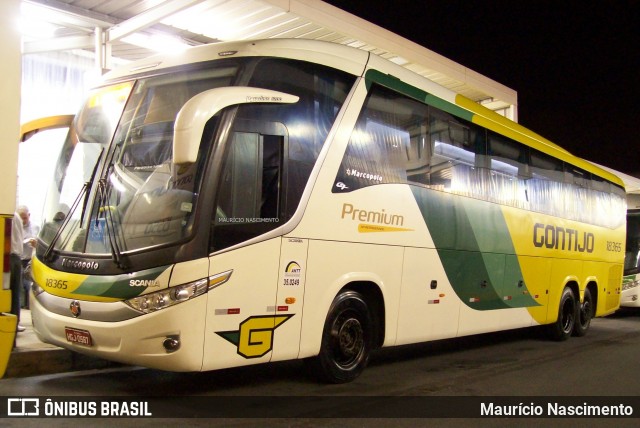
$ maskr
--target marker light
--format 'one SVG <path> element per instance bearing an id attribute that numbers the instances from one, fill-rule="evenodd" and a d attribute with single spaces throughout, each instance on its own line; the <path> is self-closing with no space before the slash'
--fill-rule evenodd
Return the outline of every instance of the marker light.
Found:
<path id="1" fill-rule="evenodd" d="M 219 286 L 225 283 L 230 279 L 231 275 L 233 272 L 233 270 L 230 270 L 210 276 L 208 280 L 209 287 L 209 291 L 210 290 Z"/>

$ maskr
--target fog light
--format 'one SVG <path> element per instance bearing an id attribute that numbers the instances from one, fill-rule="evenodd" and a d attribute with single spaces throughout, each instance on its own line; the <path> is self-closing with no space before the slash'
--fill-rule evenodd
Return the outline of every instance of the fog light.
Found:
<path id="1" fill-rule="evenodd" d="M 174 337 L 167 337 L 163 342 L 163 346 L 166 350 L 169 353 L 177 351 L 180 347 L 180 342 L 178 338 Z"/>

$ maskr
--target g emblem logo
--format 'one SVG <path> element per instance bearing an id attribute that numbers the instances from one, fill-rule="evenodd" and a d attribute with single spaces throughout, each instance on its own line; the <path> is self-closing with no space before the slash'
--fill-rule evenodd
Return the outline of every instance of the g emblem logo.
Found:
<path id="1" fill-rule="evenodd" d="M 217 332 L 217 334 L 231 343 L 237 346 L 237 353 L 245 358 L 258 358 L 263 356 L 272 350 L 274 330 L 285 322 L 295 314 L 288 314 L 286 315 L 279 315 L 253 316 L 246 319 L 240 324 L 239 329 L 235 331 Z"/>

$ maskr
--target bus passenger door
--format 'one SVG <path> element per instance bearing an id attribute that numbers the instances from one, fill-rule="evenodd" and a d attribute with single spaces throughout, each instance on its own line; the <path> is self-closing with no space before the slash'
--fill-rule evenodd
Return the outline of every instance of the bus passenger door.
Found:
<path id="1" fill-rule="evenodd" d="M 298 357 L 300 346 L 300 335 L 302 322 L 308 245 L 308 239 L 285 237 L 282 242 L 276 304 L 275 309 L 277 326 L 274 332 L 272 361 L 294 359 Z"/>
<path id="2" fill-rule="evenodd" d="M 275 309 L 276 285 L 278 278 L 278 267 L 281 243 L 282 239 L 278 237 L 210 257 L 209 261 L 210 283 L 212 288 L 208 294 L 203 364 L 203 370 L 211 370 L 228 367 L 240 366 L 270 361 L 273 344 L 273 336 L 277 321 Z"/>
<path id="3" fill-rule="evenodd" d="M 207 370 L 271 361 L 273 354 L 274 340 L 292 317 L 285 302 L 277 303 L 276 299 L 281 273 L 281 247 L 284 239 L 272 231 L 286 222 L 285 208 L 287 132 L 282 124 L 237 119 L 230 134 L 220 170 L 220 178 L 215 201 L 215 214 L 212 220 L 210 251 L 214 254 L 210 259 L 210 281 L 226 281 L 210 291 L 209 295 L 203 369 Z M 231 272 L 225 280 L 225 272 Z"/>

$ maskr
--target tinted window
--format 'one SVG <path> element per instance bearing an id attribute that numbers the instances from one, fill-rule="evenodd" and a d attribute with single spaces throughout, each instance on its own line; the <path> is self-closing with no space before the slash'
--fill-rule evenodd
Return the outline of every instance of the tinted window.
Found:
<path id="1" fill-rule="evenodd" d="M 369 186 L 387 183 L 404 183 L 424 186 L 428 188 L 584 222 L 611 227 L 618 227 L 624 219 L 624 196 L 607 182 L 590 173 L 500 134 L 374 83 L 371 88 L 352 134 L 334 184 L 332 192 L 348 192 Z"/>
<path id="2" fill-rule="evenodd" d="M 386 183 L 403 183 L 409 182 L 429 183 L 429 161 L 431 149 L 428 142 L 428 106 L 380 86 L 374 86 L 368 96 L 364 107 L 353 132 L 334 185 L 333 192 L 350 191 L 367 186 Z"/>
<path id="3" fill-rule="evenodd" d="M 624 274 L 627 275 L 638 273 L 638 270 L 640 262 L 640 212 L 629 213 L 627 220 L 627 234 L 624 270 Z"/>
<path id="4" fill-rule="evenodd" d="M 248 119 L 282 123 L 288 131 L 287 161 L 289 166 L 289 173 L 286 189 L 288 202 L 286 216 L 290 217 L 297 207 L 316 160 L 339 111 L 355 81 L 355 77 L 346 73 L 316 64 L 292 60 L 272 59 L 263 59 L 256 67 L 249 84 L 251 86 L 275 90 L 298 96 L 300 100 L 295 104 L 271 106 L 267 109 L 259 105 L 246 105 L 239 111 L 239 116 Z"/>
<path id="5" fill-rule="evenodd" d="M 237 244 L 265 233 L 285 223 L 296 211 L 316 161 L 335 119 L 355 81 L 355 77 L 321 65 L 292 60 L 274 59 L 260 59 L 253 70 L 248 86 L 275 90 L 298 96 L 298 102 L 291 104 L 244 104 L 238 107 L 235 121 L 230 136 L 225 143 L 224 163 L 216 203 L 216 210 L 210 250 L 214 251 Z"/>

